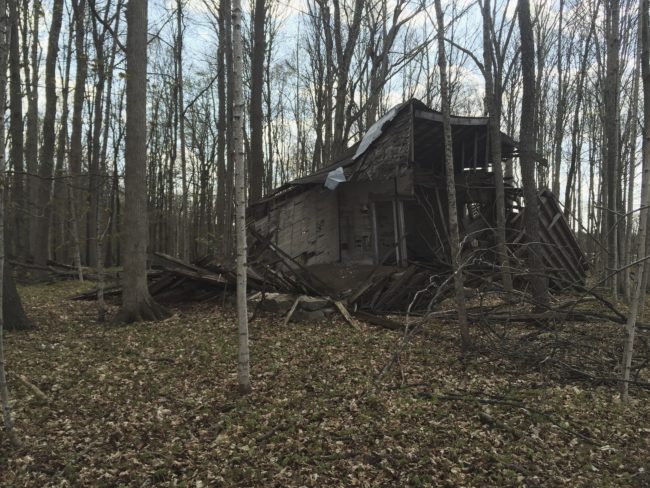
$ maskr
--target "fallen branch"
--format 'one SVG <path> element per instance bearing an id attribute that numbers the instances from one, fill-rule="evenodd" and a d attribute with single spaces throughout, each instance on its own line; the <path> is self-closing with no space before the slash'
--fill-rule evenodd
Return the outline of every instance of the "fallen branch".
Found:
<path id="1" fill-rule="evenodd" d="M 35 396 L 44 401 L 50 401 L 46 394 L 35 385 L 28 380 L 24 375 L 19 374 L 15 374 L 15 375 L 21 383 L 29 388 Z"/>

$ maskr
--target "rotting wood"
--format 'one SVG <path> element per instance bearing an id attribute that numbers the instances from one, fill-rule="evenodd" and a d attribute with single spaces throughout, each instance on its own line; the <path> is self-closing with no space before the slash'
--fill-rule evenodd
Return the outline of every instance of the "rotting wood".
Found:
<path id="1" fill-rule="evenodd" d="M 303 295 L 299 295 L 296 299 L 293 304 L 286 316 L 284 322 L 283 326 L 287 326 L 290 320 L 297 308 L 299 304 L 302 300 L 303 299 Z"/>
<path id="2" fill-rule="evenodd" d="M 334 304 L 346 321 L 356 330 L 360 332 L 361 328 L 354 318 L 350 314 L 346 307 L 345 307 L 341 301 L 335 300 L 331 300 Z"/>

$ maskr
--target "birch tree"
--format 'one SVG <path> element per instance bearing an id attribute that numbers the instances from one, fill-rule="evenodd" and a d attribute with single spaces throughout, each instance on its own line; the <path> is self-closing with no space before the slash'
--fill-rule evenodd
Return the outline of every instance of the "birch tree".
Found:
<path id="1" fill-rule="evenodd" d="M 243 116 L 244 108 L 243 91 L 242 16 L 241 0 L 232 0 L 233 77 L 234 81 L 233 100 L 233 145 L 232 149 L 235 171 L 236 248 L 238 329 L 239 343 L 238 370 L 239 391 L 243 394 L 251 393 L 248 324 L 247 297 L 247 262 L 246 221 L 245 212 L 246 208 L 245 165 L 243 143 Z"/>

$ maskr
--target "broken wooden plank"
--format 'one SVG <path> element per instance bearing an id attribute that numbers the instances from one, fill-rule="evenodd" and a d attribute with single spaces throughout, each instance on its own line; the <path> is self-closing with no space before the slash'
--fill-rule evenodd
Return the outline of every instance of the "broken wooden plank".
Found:
<path id="1" fill-rule="evenodd" d="M 299 304 L 302 300 L 303 299 L 303 295 L 299 295 L 294 302 L 288 313 L 285 318 L 283 326 L 287 326 L 290 320 L 297 308 Z"/>
<path id="2" fill-rule="evenodd" d="M 350 314 L 346 307 L 345 307 L 341 301 L 335 300 L 331 300 L 334 304 L 346 321 L 355 329 L 360 332 L 361 328 L 354 318 Z"/>

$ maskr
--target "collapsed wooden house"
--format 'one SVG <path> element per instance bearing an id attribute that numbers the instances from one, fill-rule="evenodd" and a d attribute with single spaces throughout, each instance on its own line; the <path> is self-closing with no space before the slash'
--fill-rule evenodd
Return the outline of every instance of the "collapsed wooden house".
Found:
<path id="1" fill-rule="evenodd" d="M 332 164 L 308 176 L 289 182 L 248 208 L 247 219 L 249 233 L 248 264 L 248 288 L 259 306 L 270 294 L 292 305 L 287 321 L 304 295 L 326 297 L 318 303 L 333 304 L 351 321 L 347 309 L 356 317 L 390 328 L 403 327 L 373 312 L 423 311 L 431 308 L 432 300 L 444 297 L 438 291 L 448 289 L 451 275 L 442 116 L 415 99 L 391 109 L 361 140 Z M 459 223 L 462 246 L 461 255 L 467 286 L 491 285 L 500 277 L 495 253 L 496 201 L 495 176 L 489 163 L 490 145 L 486 118 L 452 117 L 453 151 Z M 162 302 L 222 299 L 237 286 L 233 262 L 220 262 L 207 255 L 192 264 L 155 252 L 149 279 L 150 294 Z M 543 259 L 551 286 L 561 290 L 584 284 L 588 262 L 553 193 L 543 189 L 538 200 Z M 515 282 L 526 284 L 523 258 L 528 250 L 524 225 L 526 213 L 521 201 L 522 193 L 510 177 L 504 181 L 508 244 Z M 517 157 L 516 141 L 502 133 L 501 151 L 504 160 Z M 105 289 L 105 296 L 119 296 L 120 286 Z M 95 299 L 95 291 L 75 297 L 79 299 Z M 308 302 L 311 312 L 315 302 Z"/>
<path id="2" fill-rule="evenodd" d="M 304 282 L 308 292 L 346 297 L 348 302 L 362 308 L 383 311 L 425 306 L 436 287 L 450 275 L 449 246 L 442 115 L 414 99 L 392 109 L 370 128 L 361 141 L 352 147 L 333 163 L 308 176 L 291 181 L 249 207 L 247 215 L 250 230 L 249 259 L 258 275 L 263 275 L 278 288 L 290 289 L 291 285 L 282 286 L 283 280 L 293 283 Z M 470 283 L 478 284 L 495 276 L 495 234 L 496 220 L 495 175 L 489 160 L 490 142 L 486 118 L 453 116 L 452 120 L 453 152 L 460 232 Z M 539 199 L 544 259 L 553 286 L 561 289 L 585 282 L 587 261 L 553 194 L 545 189 Z M 504 180 L 509 247 L 515 264 L 527 251 L 524 228 L 525 210 L 521 202 L 522 190 L 514 186 L 512 178 Z M 517 156 L 517 142 L 502 133 L 501 151 L 504 161 Z"/>

